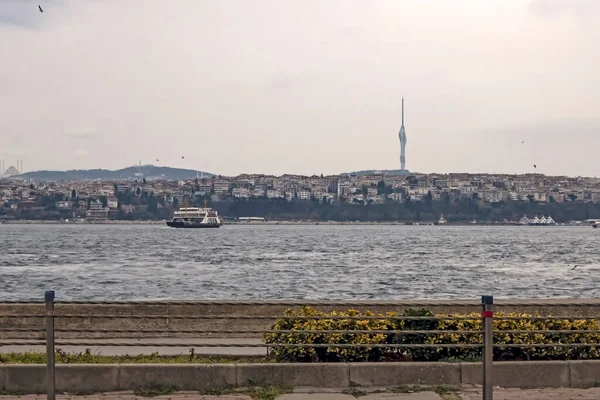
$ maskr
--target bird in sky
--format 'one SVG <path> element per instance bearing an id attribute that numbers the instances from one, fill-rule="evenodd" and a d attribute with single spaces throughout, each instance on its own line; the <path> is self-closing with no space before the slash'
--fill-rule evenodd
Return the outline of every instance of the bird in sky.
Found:
<path id="1" fill-rule="evenodd" d="M 186 157 L 183 156 L 180 158 L 184 159 Z"/>
<path id="2" fill-rule="evenodd" d="M 157 159 L 156 158 L 156 162 L 159 162 L 161 160 Z"/>
<path id="3" fill-rule="evenodd" d="M 526 141 L 522 141 L 522 144 L 526 143 L 524 142 Z"/>
<path id="4" fill-rule="evenodd" d="M 534 163 L 534 166 L 533 164 L 534 168 L 538 168 L 537 167 Z"/>
<path id="5" fill-rule="evenodd" d="M 575 270 L 578 266 L 579 265 L 575 265 L 572 269 L 573 270 Z"/>
<path id="6" fill-rule="evenodd" d="M 39 10 L 42 14 L 44 11 L 41 6 L 42 5 L 38 5 Z"/>

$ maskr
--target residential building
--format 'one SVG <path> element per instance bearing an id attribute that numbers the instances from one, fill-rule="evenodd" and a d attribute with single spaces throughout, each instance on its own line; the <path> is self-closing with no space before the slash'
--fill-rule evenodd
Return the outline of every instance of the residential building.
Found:
<path id="1" fill-rule="evenodd" d="M 86 221 L 93 222 L 99 222 L 108 220 L 108 211 L 109 211 L 108 207 L 104 207 L 101 202 L 91 202 L 87 211 L 85 215 Z"/>

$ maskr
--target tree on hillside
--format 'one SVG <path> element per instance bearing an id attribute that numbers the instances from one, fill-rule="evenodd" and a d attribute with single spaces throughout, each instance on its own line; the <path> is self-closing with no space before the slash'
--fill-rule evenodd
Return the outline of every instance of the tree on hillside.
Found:
<path id="1" fill-rule="evenodd" d="M 409 210 L 412 210 L 412 205 L 413 203 L 410 196 L 406 196 L 404 203 L 405 208 Z"/>

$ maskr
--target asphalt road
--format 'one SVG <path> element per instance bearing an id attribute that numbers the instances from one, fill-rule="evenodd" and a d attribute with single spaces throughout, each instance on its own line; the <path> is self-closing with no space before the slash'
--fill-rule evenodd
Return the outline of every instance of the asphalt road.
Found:
<path id="1" fill-rule="evenodd" d="M 95 354 L 100 354 L 110 356 L 151 354 L 157 352 L 161 355 L 170 355 L 189 354 L 190 348 L 195 348 L 195 354 L 204 355 L 249 356 L 259 356 L 268 354 L 265 347 L 202 347 L 201 344 L 214 345 L 251 345 L 264 343 L 260 338 L 200 338 L 196 339 L 184 338 L 148 338 L 145 339 L 63 339 L 62 342 L 79 343 L 86 343 L 81 345 L 60 345 L 60 340 L 57 340 L 56 348 L 59 348 L 66 352 L 83 352 L 88 348 Z M 45 352 L 45 345 L 36 344 L 34 340 L 17 340 L 22 343 L 32 343 L 25 345 L 4 345 L 3 343 L 12 342 L 16 340 L 0 340 L 0 353 L 23 352 L 33 351 L 38 352 Z M 93 343 L 105 342 L 112 342 L 126 344 L 125 346 L 100 346 Z M 183 345 L 175 347 L 165 346 L 174 343 Z M 150 346 L 140 346 L 136 344 L 149 344 L 157 344 Z"/>

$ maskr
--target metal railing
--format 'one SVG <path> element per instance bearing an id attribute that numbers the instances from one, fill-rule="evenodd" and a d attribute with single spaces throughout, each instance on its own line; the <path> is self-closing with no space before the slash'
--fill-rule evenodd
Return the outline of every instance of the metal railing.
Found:
<path id="1" fill-rule="evenodd" d="M 494 300 L 492 296 L 482 296 L 481 303 L 460 301 L 424 301 L 420 302 L 392 301 L 349 302 L 263 301 L 239 301 L 89 302 L 55 302 L 55 292 L 45 292 L 45 312 L 34 313 L 0 312 L 0 352 L 3 346 L 46 346 L 47 394 L 49 400 L 55 400 L 55 359 L 59 346 L 102 346 L 214 348 L 264 348 L 266 353 L 281 349 L 312 349 L 327 353 L 336 349 L 357 349 L 376 351 L 378 355 L 400 355 L 418 351 L 430 351 L 470 349 L 479 350 L 483 366 L 483 400 L 493 400 L 493 369 L 494 350 L 515 348 L 520 349 L 551 348 L 557 349 L 600 348 L 600 340 L 582 341 L 600 333 L 596 320 L 600 320 L 600 315 L 571 316 L 509 315 L 494 316 Z M 479 309 L 481 313 L 474 315 L 454 315 L 450 314 L 424 315 L 378 314 L 358 315 L 323 313 L 319 315 L 301 315 L 297 313 L 282 315 L 227 315 L 208 312 L 191 314 L 163 313 L 79 313 L 56 312 L 55 305 L 60 309 L 64 306 L 80 305 L 129 307 L 140 306 L 164 307 L 195 306 L 200 305 L 204 307 L 237 306 L 260 307 L 264 306 L 297 307 L 308 305 L 330 309 L 334 307 L 385 308 L 435 307 Z M 155 341 L 140 343 L 126 342 L 122 338 L 153 336 L 176 338 L 183 334 L 190 335 L 196 340 L 203 335 L 217 335 L 221 337 L 239 334 L 262 335 L 263 343 L 210 343 L 198 341 L 165 342 Z M 121 323 L 126 320 L 145 322 L 185 321 L 207 326 L 179 328 L 121 327 Z M 308 321 L 319 321 L 361 324 L 357 329 L 311 329 L 301 324 Z M 520 329 L 499 327 L 494 331 L 494 323 L 508 324 L 519 321 L 546 322 L 552 325 L 551 329 Z M 330 340 L 336 335 L 351 341 L 351 335 L 364 335 L 370 338 L 377 336 L 378 343 L 341 343 Z M 566 301 L 562 303 L 553 302 L 550 306 L 585 307 L 600 308 L 600 302 L 586 301 Z M 548 303 L 503 301 L 501 307 L 522 308 L 546 307 Z M 249 322 L 254 321 L 260 328 L 215 328 L 213 324 Z M 465 343 L 443 343 L 449 335 L 462 335 L 469 338 Z M 71 339 L 63 335 L 101 334 L 102 338 Z M 535 343 L 524 343 L 520 335 L 544 335 Z M 566 321 L 581 321 L 579 329 L 560 329 Z M 387 321 L 386 329 L 365 327 L 367 323 Z M 5 302 L 4 305 L 23 304 L 27 307 L 42 304 L 33 302 Z M 292 323 L 292 327 L 278 328 L 272 324 L 276 321 Z M 461 323 L 472 324 L 480 329 L 458 329 Z M 570 344 L 560 341 L 566 335 L 575 335 Z M 319 340 L 307 343 L 309 335 L 317 335 Z M 25 340 L 23 334 L 36 334 L 35 339 Z M 511 340 L 494 341 L 494 337 L 501 335 Z M 437 329 L 439 324 L 455 324 L 444 329 Z M 44 325 L 31 324 L 36 320 L 44 321 Z M 426 338 L 441 339 L 427 344 Z M 271 335 L 271 340 L 265 340 L 265 335 Z M 266 323 L 271 328 L 263 328 Z M 288 340 L 278 342 L 278 338 Z"/>

